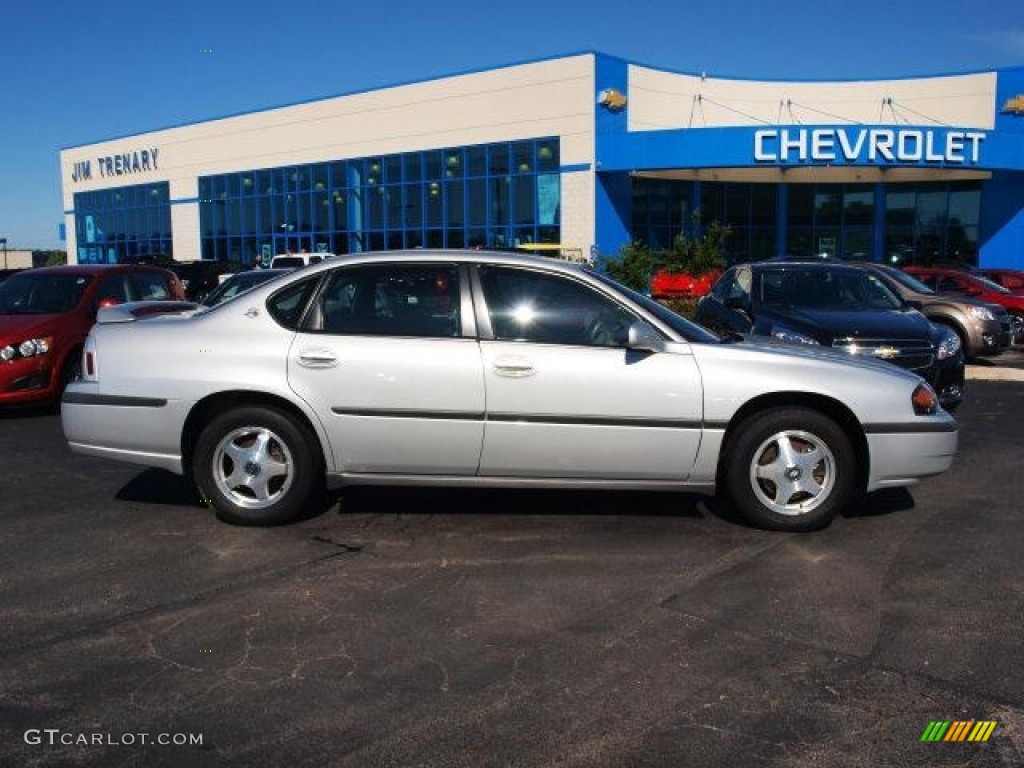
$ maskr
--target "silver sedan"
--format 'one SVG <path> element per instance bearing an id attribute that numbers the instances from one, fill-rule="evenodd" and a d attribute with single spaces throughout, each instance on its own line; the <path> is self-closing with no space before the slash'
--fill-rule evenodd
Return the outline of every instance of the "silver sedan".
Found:
<path id="1" fill-rule="evenodd" d="M 207 310 L 125 305 L 103 310 L 83 349 L 82 380 L 67 387 L 62 409 L 63 430 L 73 451 L 186 473 L 224 521 L 259 526 L 289 521 L 309 505 L 324 484 L 395 484 L 652 489 L 722 493 L 755 525 L 788 531 L 822 528 L 860 492 L 911 484 L 950 468 L 957 446 L 957 427 L 924 380 L 892 365 L 849 358 L 844 352 L 724 340 L 590 269 L 553 260 L 487 252 L 417 250 L 339 257 L 283 276 Z"/>

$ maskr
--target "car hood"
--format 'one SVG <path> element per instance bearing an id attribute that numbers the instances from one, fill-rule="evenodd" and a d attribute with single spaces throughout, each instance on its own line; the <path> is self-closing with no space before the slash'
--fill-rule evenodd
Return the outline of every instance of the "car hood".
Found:
<path id="1" fill-rule="evenodd" d="M 830 344 L 833 339 L 846 337 L 863 338 L 930 338 L 931 323 L 918 311 L 912 309 L 890 310 L 825 310 L 794 308 L 763 310 L 762 317 L 808 334 L 823 344 Z"/>
<path id="2" fill-rule="evenodd" d="M 29 314 L 21 315 L 1 314 L 0 319 L 0 345 L 23 341 L 27 339 L 49 334 L 56 330 L 54 321 L 59 321 L 62 316 L 58 314 Z"/>
<path id="3" fill-rule="evenodd" d="M 735 346 L 746 351 L 772 357 L 820 361 L 827 364 L 836 363 L 857 368 L 874 370 L 889 374 L 895 371 L 902 375 L 915 376 L 889 362 L 866 356 L 852 355 L 844 349 L 831 347 L 789 343 L 765 338 L 747 337 L 743 341 L 735 342 Z"/>

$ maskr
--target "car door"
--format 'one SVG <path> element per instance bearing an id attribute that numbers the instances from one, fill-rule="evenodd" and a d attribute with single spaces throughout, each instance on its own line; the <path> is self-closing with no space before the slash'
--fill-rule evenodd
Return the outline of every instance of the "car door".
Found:
<path id="1" fill-rule="evenodd" d="M 501 476 L 680 481 L 688 477 L 699 446 L 703 413 L 701 379 L 694 360 L 684 343 L 679 354 L 643 352 L 626 348 L 628 328 L 637 318 L 633 312 L 593 286 L 568 276 L 511 266 L 481 266 L 473 294 L 481 308 L 479 318 L 487 407 L 480 475 Z"/>
<path id="2" fill-rule="evenodd" d="M 478 467 L 483 437 L 484 391 L 481 359 L 472 314 L 465 309 L 463 270 L 456 265 L 392 263 L 341 267 L 329 273 L 291 347 L 288 362 L 289 385 L 320 414 L 329 436 L 339 471 L 365 473 L 434 474 L 474 475 Z"/>

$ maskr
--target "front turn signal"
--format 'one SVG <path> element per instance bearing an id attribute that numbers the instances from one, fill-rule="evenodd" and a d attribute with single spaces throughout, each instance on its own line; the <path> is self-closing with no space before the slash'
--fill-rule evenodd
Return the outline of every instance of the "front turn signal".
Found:
<path id="1" fill-rule="evenodd" d="M 936 413 L 938 409 L 938 399 L 933 389 L 927 384 L 921 382 L 915 389 L 912 395 L 912 403 L 915 414 L 920 415 L 931 415 Z"/>

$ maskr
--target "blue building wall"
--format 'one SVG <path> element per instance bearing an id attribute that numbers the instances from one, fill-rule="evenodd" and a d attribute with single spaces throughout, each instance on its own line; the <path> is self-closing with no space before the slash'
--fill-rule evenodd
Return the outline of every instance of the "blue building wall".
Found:
<path id="1" fill-rule="evenodd" d="M 613 87 L 627 95 L 626 107 L 618 110 L 595 106 L 596 240 L 601 254 L 613 254 L 631 239 L 631 172 L 637 170 L 668 170 L 678 168 L 778 168 L 841 166 L 876 168 L 927 168 L 992 172 L 992 178 L 981 183 L 981 217 L 977 239 L 979 265 L 1024 268 L 1024 67 L 998 71 L 995 128 L 986 131 L 939 125 L 777 125 L 628 132 L 628 64 L 623 60 L 598 54 L 594 58 L 597 90 Z M 900 184 L 877 183 L 875 189 L 875 212 L 871 248 L 874 259 L 885 258 L 885 191 L 900 191 Z M 788 185 L 778 185 L 781 201 L 777 209 L 779 253 L 785 253 L 788 207 L 785 200 Z M 876 137 L 891 137 L 903 151 L 878 149 L 875 144 Z M 1020 109 L 1005 109 L 1008 104 L 1020 104 Z"/>

